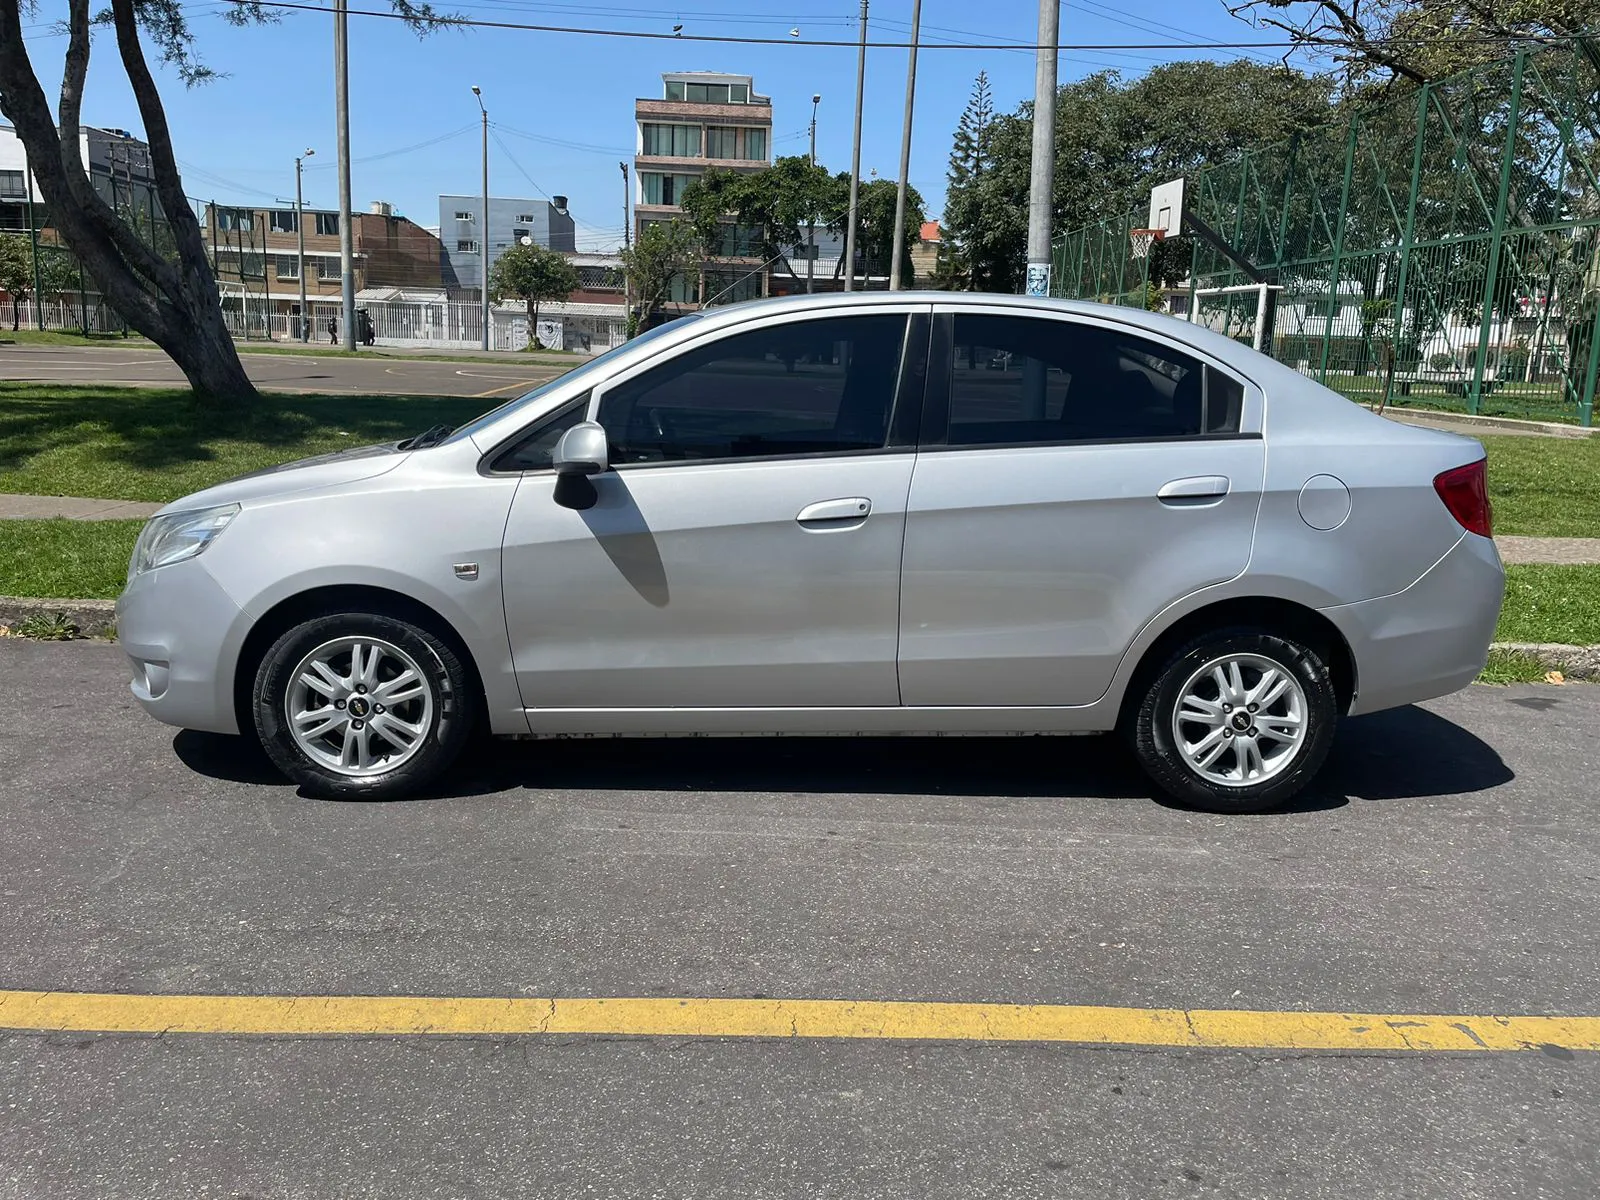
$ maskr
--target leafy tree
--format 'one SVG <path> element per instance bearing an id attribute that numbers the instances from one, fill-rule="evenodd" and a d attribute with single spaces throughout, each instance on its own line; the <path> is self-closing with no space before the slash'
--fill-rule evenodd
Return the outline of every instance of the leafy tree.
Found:
<path id="1" fill-rule="evenodd" d="M 683 275 L 697 262 L 696 234 L 687 222 L 675 219 L 670 221 L 646 223 L 631 246 L 620 252 L 623 271 L 645 327 L 654 325 L 662 307 L 670 295 L 674 280 Z"/>
<path id="2" fill-rule="evenodd" d="M 0 0 L 0 107 L 26 148 L 54 227 L 94 279 L 106 302 L 129 324 L 165 350 L 198 393 L 246 401 L 255 396 L 227 330 L 197 217 L 186 198 L 168 122 L 146 53 L 145 43 L 189 86 L 216 78 L 197 56 L 187 7 L 178 0 L 111 0 L 105 11 L 91 15 L 91 0 L 68 0 L 64 24 L 67 40 L 58 109 L 53 113 L 24 41 L 22 18 L 35 12 L 33 0 Z M 80 153 L 81 108 L 96 26 L 109 28 L 148 140 L 156 200 L 171 234 L 173 259 L 145 242 L 92 187 Z M 394 8 L 418 29 L 441 21 L 427 4 L 390 0 Z M 225 16 L 238 25 L 272 19 L 266 7 L 251 0 L 228 6 Z"/>
<path id="3" fill-rule="evenodd" d="M 30 237 L 18 234 L 0 234 L 0 288 L 14 298 L 12 331 L 19 329 L 21 303 L 33 297 L 36 279 L 33 247 Z M 77 285 L 77 272 L 68 254 L 42 246 L 38 258 L 38 279 L 41 289 L 40 299 L 73 290 Z"/>
<path id="4" fill-rule="evenodd" d="M 536 327 L 539 305 L 546 301 L 564 301 L 579 286 L 578 270 L 564 254 L 535 244 L 514 245 L 502 253 L 491 269 L 489 284 L 491 296 L 497 300 L 509 295 L 524 300 L 529 316 L 531 345 L 539 349 Z"/>
<path id="5" fill-rule="evenodd" d="M 704 257 L 717 257 L 728 229 L 728 219 L 757 235 L 759 256 L 769 261 L 787 257 L 790 249 L 804 241 L 803 229 L 814 221 L 836 230 L 842 227 L 848 200 L 848 176 L 830 176 L 824 168 L 812 165 L 806 156 L 779 157 L 771 167 L 750 174 L 721 169 L 710 169 L 687 186 L 679 200 Z"/>
<path id="6" fill-rule="evenodd" d="M 1332 81 L 1281 66 L 1238 60 L 1224 64 L 1198 60 L 1165 64 L 1130 82 L 1114 71 L 1099 72 L 1059 88 L 1056 110 L 1053 224 L 1062 233 L 1147 206 L 1150 187 L 1255 148 L 1317 129 L 1329 122 Z M 1018 290 L 1025 258 L 1032 130 L 1032 104 L 1026 102 L 1014 114 L 1003 114 L 988 124 L 989 160 L 982 172 L 959 187 L 953 182 L 946 204 L 946 225 L 956 228 L 975 269 L 972 286 L 1004 291 Z M 1185 239 L 1168 239 L 1152 253 L 1151 281 L 1165 282 L 1186 273 L 1190 253 Z"/>
<path id="7" fill-rule="evenodd" d="M 1504 57 L 1506 40 L 1517 39 L 1525 43 L 1560 39 L 1593 32 L 1600 16 L 1593 0 L 1235 0 L 1227 5 L 1232 14 L 1258 28 L 1288 37 L 1296 46 L 1319 52 L 1340 66 L 1349 84 L 1404 81 L 1415 85 L 1432 82 Z M 1592 64 L 1600 67 L 1600 53 L 1587 45 L 1582 48 Z"/>
<path id="8" fill-rule="evenodd" d="M 867 274 L 888 274 L 891 267 L 894 242 L 894 221 L 897 198 L 897 181 L 878 179 L 861 183 L 858 192 L 858 248 Z M 914 274 L 910 253 L 917 243 L 921 225 L 925 219 L 923 199 L 915 187 L 908 185 L 902 244 L 902 285 L 912 283 Z M 847 190 L 849 176 L 842 177 Z"/>

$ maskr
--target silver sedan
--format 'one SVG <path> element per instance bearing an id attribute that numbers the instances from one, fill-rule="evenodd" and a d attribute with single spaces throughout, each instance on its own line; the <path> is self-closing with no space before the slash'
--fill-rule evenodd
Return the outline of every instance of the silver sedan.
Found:
<path id="1" fill-rule="evenodd" d="M 499 736 L 1034 734 L 1121 732 L 1157 788 L 1185 803 L 1227 813 L 1269 809 L 1306 787 L 1322 766 L 1339 718 L 1430 698 L 1465 686 L 1484 664 L 1504 580 L 1491 535 L 1483 448 L 1473 440 L 1383 420 L 1266 357 L 1200 327 L 1128 309 L 990 295 L 876 293 L 755 302 L 673 321 L 462 427 L 292 464 L 217 486 L 169 505 L 142 532 L 117 614 L 136 698 L 162 722 L 257 737 L 282 771 L 313 795 L 387 797 L 419 790 L 447 769 L 478 725 Z"/>

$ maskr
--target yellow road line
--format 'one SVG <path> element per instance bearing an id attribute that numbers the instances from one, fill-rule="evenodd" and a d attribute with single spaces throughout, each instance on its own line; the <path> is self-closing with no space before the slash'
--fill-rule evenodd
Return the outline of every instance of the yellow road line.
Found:
<path id="1" fill-rule="evenodd" d="M 35 1031 L 282 1035 L 613 1035 L 736 1038 L 830 1038 L 1031 1042 L 1186 1048 L 1222 1047 L 1295 1050 L 1514 1051 L 1553 1047 L 1574 1051 L 1600 1051 L 1600 1017 L 1421 1015 L 1273 1011 L 1148 1009 L 1089 1006 L 774 999 L 660 998 L 585 999 L 309 996 L 143 995 L 0 990 L 0 1028 Z"/>

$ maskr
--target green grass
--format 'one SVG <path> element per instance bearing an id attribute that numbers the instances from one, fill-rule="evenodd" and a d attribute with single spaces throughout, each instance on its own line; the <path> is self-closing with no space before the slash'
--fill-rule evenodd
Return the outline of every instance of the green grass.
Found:
<path id="1" fill-rule="evenodd" d="M 125 339 L 121 333 L 93 333 L 86 335 L 76 331 L 39 331 L 34 329 L 20 328 L 16 331 L 0 328 L 0 341 L 10 341 L 20 345 L 65 346 L 80 348 L 87 347 L 119 347 L 136 346 L 149 348 L 151 344 L 140 335 L 131 330 Z"/>
<path id="2" fill-rule="evenodd" d="M 0 492 L 165 502 L 244 473 L 313 454 L 405 437 L 435 424 L 460 425 L 498 402 L 472 398 L 269 394 L 249 409 L 200 401 L 188 389 L 92 387 L 0 382 Z"/>
<path id="3" fill-rule="evenodd" d="M 1600 435 L 1583 438 L 1487 435 L 1480 437 L 1488 453 L 1488 473 L 1496 534 L 1577 537 L 1600 537 Z"/>
<path id="4" fill-rule="evenodd" d="M 0 595 L 65 599 L 116 598 L 124 585 L 129 558 L 143 521 L 0 520 Z"/>
<path id="5" fill-rule="evenodd" d="M 1497 641 L 1588 645 L 1600 644 L 1600 566 L 1532 565 L 1508 566 L 1505 599 L 1496 637 Z"/>

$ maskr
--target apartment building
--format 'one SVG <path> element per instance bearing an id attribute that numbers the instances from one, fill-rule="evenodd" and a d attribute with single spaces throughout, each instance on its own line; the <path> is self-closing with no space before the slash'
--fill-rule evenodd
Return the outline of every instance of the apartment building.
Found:
<path id="1" fill-rule="evenodd" d="M 484 248 L 487 244 L 490 271 L 500 255 L 512 245 L 530 243 L 566 253 L 576 252 L 576 227 L 565 196 L 555 196 L 550 200 L 489 196 L 487 222 L 484 218 L 482 195 L 440 195 L 439 200 L 439 235 L 442 245 L 441 267 L 445 288 L 453 294 L 469 291 L 477 296 L 482 285 Z"/>
<path id="2" fill-rule="evenodd" d="M 671 72 L 663 74 L 661 96 L 635 100 L 636 152 L 634 163 L 635 233 L 654 222 L 669 220 L 682 212 L 679 202 L 683 188 L 711 167 L 754 173 L 771 164 L 772 110 L 770 98 L 756 93 L 752 76 L 702 72 Z M 714 299 L 721 303 L 763 295 L 766 291 L 760 246 L 753 232 L 741 229 L 730 219 L 710 263 L 699 277 L 679 279 L 672 300 L 682 304 L 696 304 Z"/>
<path id="3" fill-rule="evenodd" d="M 219 285 L 225 300 L 230 296 L 269 300 L 272 312 L 292 313 L 298 310 L 302 281 L 308 303 L 339 300 L 342 289 L 339 212 L 326 209 L 304 209 L 304 281 L 298 247 L 298 215 L 294 208 L 259 208 L 207 205 L 201 215 L 202 235 L 212 253 Z M 367 212 L 353 214 L 352 242 L 356 289 L 388 288 L 438 292 L 442 289 L 440 241 L 434 234 L 395 212 L 388 203 L 374 202 Z"/>
<path id="4" fill-rule="evenodd" d="M 153 209 L 159 217 L 159 206 L 154 199 L 154 183 L 148 145 L 127 131 L 85 126 L 79 131 L 79 153 L 95 191 L 118 211 L 146 221 Z M 27 153 L 13 127 L 0 123 L 0 231 L 27 231 L 30 200 L 36 227 L 47 228 L 49 224 L 42 194 L 29 170 Z"/>

